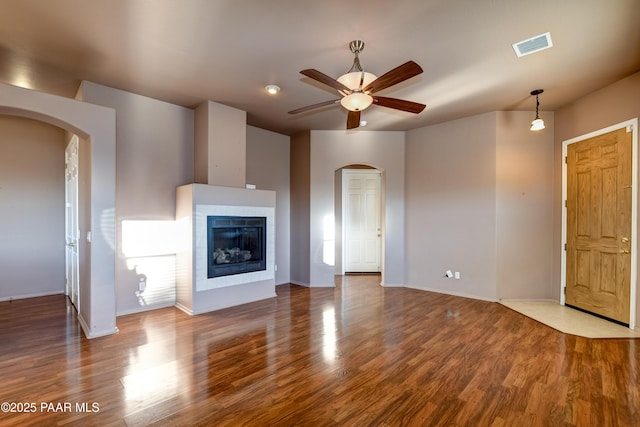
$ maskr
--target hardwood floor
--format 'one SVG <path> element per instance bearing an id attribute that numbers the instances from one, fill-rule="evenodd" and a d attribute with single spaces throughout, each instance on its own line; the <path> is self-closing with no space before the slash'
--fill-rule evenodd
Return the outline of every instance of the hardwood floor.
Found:
<path id="1" fill-rule="evenodd" d="M 640 421 L 640 343 L 630 339 L 595 340 L 565 335 L 498 304 L 408 289 L 378 287 L 376 276 L 349 276 L 337 279 L 336 289 L 312 289 L 291 285 L 277 286 L 277 298 L 192 317 L 174 308 L 118 317 L 119 334 L 87 341 L 83 336 L 73 311 L 62 295 L 0 303 L 0 402 L 14 402 L 0 412 L 0 426 L 36 425 L 305 426 L 637 426 Z"/>

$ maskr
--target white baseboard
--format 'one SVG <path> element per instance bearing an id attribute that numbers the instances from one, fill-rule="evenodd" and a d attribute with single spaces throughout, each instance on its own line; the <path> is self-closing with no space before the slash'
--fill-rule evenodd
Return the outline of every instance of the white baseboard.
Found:
<path id="1" fill-rule="evenodd" d="M 325 284 L 313 284 L 295 281 L 290 281 L 289 283 L 296 285 L 305 287 L 310 288 L 335 288 L 335 283 Z"/>
<path id="2" fill-rule="evenodd" d="M 191 316 L 195 315 L 196 314 L 192 310 L 181 304 L 177 302 L 175 303 L 175 307 L 182 311 Z"/>
<path id="3" fill-rule="evenodd" d="M 0 301 L 9 301 L 23 299 L 41 297 L 45 296 L 58 295 L 64 295 L 64 290 L 60 290 L 62 291 L 57 291 L 42 293 L 29 294 L 13 296 L 4 297 L 0 297 Z"/>
<path id="4" fill-rule="evenodd" d="M 225 309 L 239 306 L 251 303 L 273 299 L 278 297 L 275 291 L 272 293 L 267 294 L 269 295 L 254 296 L 251 298 L 247 298 L 240 300 L 232 301 L 228 301 L 223 304 L 219 304 L 219 302 L 202 307 L 202 306 L 197 309 L 199 310 L 191 310 L 193 315 L 203 314 Z"/>
<path id="5" fill-rule="evenodd" d="M 91 339 L 110 335 L 118 333 L 119 330 L 116 326 L 113 330 L 97 331 L 91 331 L 91 330 L 82 316 L 79 313 L 77 317 L 86 338 Z"/>
<path id="6" fill-rule="evenodd" d="M 514 299 L 500 298 L 499 297 L 498 302 L 551 302 L 559 304 L 559 300 L 551 298 L 536 298 Z"/>
<path id="7" fill-rule="evenodd" d="M 116 313 L 116 317 L 132 314 L 140 313 L 153 310 L 177 306 L 172 300 L 171 302 L 147 306 L 143 306 L 139 308 L 127 310 L 119 311 Z"/>
<path id="8" fill-rule="evenodd" d="M 302 282 L 294 281 L 290 281 L 290 283 L 296 285 L 306 287 L 311 287 L 310 284 Z"/>
<path id="9" fill-rule="evenodd" d="M 387 288 L 407 288 L 407 286 L 403 284 L 384 283 L 381 282 L 380 285 Z"/>

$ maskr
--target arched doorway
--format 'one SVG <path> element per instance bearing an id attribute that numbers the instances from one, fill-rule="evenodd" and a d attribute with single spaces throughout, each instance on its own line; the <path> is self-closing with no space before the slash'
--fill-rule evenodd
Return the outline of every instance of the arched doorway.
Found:
<path id="1" fill-rule="evenodd" d="M 54 125 L 79 136 L 81 140 L 86 142 L 89 149 L 88 165 L 89 174 L 87 209 L 89 218 L 85 238 L 87 242 L 87 258 L 84 270 L 87 280 L 80 284 L 81 310 L 77 316 L 87 337 L 92 338 L 117 332 L 115 321 L 115 161 L 115 110 L 108 108 L 0 83 L 0 114 L 30 118 Z"/>
<path id="2" fill-rule="evenodd" d="M 336 275 L 355 273 L 382 274 L 384 259 L 383 255 L 384 221 L 382 171 L 370 165 L 362 164 L 351 164 L 335 171 L 335 186 L 336 250 Z"/>

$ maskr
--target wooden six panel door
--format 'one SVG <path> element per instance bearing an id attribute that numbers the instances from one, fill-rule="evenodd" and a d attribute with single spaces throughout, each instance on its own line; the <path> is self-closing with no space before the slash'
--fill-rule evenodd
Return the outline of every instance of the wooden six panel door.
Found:
<path id="1" fill-rule="evenodd" d="M 631 262 L 630 245 L 631 233 L 632 133 L 623 128 L 618 130 L 568 145 L 567 168 L 567 191 L 566 304 L 627 324 L 629 323 L 630 297 L 630 274 Z"/>

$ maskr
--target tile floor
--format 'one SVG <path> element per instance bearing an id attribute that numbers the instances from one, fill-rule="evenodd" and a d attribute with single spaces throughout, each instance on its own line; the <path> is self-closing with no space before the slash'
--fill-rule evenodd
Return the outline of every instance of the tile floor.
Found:
<path id="1" fill-rule="evenodd" d="M 555 302 L 539 301 L 532 302 L 514 301 L 500 301 L 501 304 L 509 308 L 562 332 L 588 338 L 640 338 L 640 332 L 632 330 L 628 328 L 569 307 L 563 306 Z"/>

